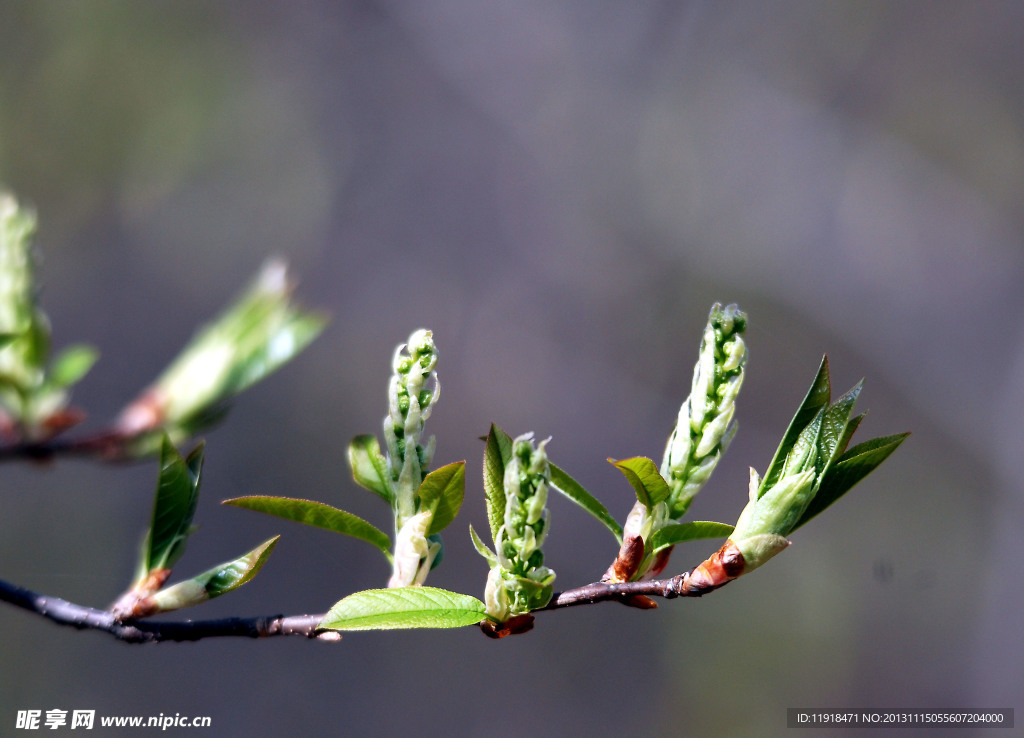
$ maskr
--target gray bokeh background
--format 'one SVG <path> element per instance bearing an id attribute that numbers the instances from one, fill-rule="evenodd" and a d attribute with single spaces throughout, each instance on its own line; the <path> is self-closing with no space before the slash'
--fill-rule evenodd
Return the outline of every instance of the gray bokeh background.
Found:
<path id="1" fill-rule="evenodd" d="M 384 559 L 360 542 L 217 504 L 238 494 L 279 494 L 323 500 L 387 526 L 384 505 L 350 483 L 343 450 L 350 436 L 379 429 L 391 352 L 416 327 L 435 330 L 444 392 L 429 427 L 438 438 L 437 462 L 469 459 L 467 504 L 446 537 L 447 558 L 430 583 L 479 595 L 487 568 L 468 542 L 467 523 L 485 530 L 477 439 L 493 420 L 510 432 L 553 436 L 549 454 L 623 517 L 632 495 L 605 457 L 659 456 L 688 383 L 705 315 L 712 301 L 738 302 L 751 316 L 749 376 L 739 404 L 740 433 L 692 514 L 732 522 L 743 505 L 748 465 L 764 469 L 825 350 L 840 392 L 865 375 L 863 438 L 913 429 L 914 435 L 883 468 L 796 537 L 790 550 L 763 570 L 702 600 L 666 603 L 655 613 L 604 605 L 545 615 L 532 634 L 494 643 L 472 630 L 351 635 L 335 646 L 287 639 L 131 647 L 0 607 L 0 734 L 11 733 L 17 709 L 95 709 L 99 715 L 212 715 L 215 735 L 383 735 L 776 735 L 785 735 L 785 707 L 1024 707 L 1020 572 L 1024 564 L 1021 431 L 1024 379 L 1021 285 L 1024 173 L 1024 4 L 1009 2 L 576 2 L 111 2 L 8 2 L 0 6 L 0 181 L 39 211 L 45 301 L 59 345 L 88 339 L 103 357 L 75 395 L 97 429 L 156 375 L 196 327 L 241 288 L 269 254 L 286 255 L 301 279 L 300 299 L 334 316 L 324 336 L 282 372 L 242 396 L 227 424 L 210 433 L 198 532 L 177 572 L 198 572 L 281 532 L 277 552 L 254 583 L 188 614 L 193 617 L 321 612 L 343 595 L 387 581 Z M 88 605 L 105 606 L 126 586 L 152 500 L 155 465 L 112 467 L 72 460 L 43 468 L 8 464 L 0 497 L 0 578 Z M 547 553 L 562 588 L 595 580 L 615 553 L 614 541 L 595 521 L 556 499 Z M 675 552 L 675 572 L 711 552 L 698 543 Z"/>

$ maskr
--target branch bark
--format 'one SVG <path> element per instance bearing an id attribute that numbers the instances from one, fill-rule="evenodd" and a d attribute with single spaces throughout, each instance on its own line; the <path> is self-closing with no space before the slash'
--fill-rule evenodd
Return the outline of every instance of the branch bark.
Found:
<path id="1" fill-rule="evenodd" d="M 279 615 L 245 618 L 237 617 L 203 621 L 157 622 L 145 620 L 118 621 L 112 612 L 84 606 L 55 597 L 40 594 L 0 579 L 0 600 L 43 617 L 59 625 L 84 630 L 98 630 L 126 643 L 187 642 L 214 637 L 237 637 L 260 638 L 290 635 L 329 641 L 339 640 L 341 636 L 335 631 L 318 631 L 318 625 L 325 614 L 287 616 Z M 699 575 L 702 566 L 694 570 L 666 579 L 619 583 L 597 582 L 555 594 L 549 604 L 533 613 L 607 601 L 616 601 L 635 607 L 648 608 L 657 606 L 649 598 L 699 597 L 725 584 L 727 580 L 711 585 Z"/>
<path id="2" fill-rule="evenodd" d="M 338 633 L 317 631 L 317 626 L 324 615 L 272 616 L 179 622 L 117 621 L 111 612 L 72 603 L 62 599 L 39 594 L 0 579 L 0 600 L 41 616 L 57 624 L 82 630 L 89 629 L 108 633 L 119 640 L 129 643 L 182 642 L 214 637 L 240 637 L 259 638 L 292 635 L 325 640 L 338 640 Z"/>

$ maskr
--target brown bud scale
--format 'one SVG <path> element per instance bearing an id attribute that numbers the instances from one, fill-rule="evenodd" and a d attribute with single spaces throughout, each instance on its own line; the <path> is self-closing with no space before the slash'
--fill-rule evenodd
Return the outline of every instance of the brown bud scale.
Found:
<path id="1" fill-rule="evenodd" d="M 698 596 L 723 586 L 741 575 L 745 568 L 745 561 L 741 551 L 731 539 L 726 541 L 718 551 L 698 566 L 686 577 L 681 589 L 685 592 Z"/>

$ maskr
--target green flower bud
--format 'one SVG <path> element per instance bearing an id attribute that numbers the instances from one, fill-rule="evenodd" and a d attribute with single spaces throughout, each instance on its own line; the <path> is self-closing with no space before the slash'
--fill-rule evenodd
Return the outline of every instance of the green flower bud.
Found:
<path id="1" fill-rule="evenodd" d="M 397 346 L 392 363 L 394 372 L 389 383 L 388 414 L 384 421 L 384 433 L 388 454 L 387 460 L 392 479 L 395 483 L 395 507 L 397 528 L 401 529 L 409 518 L 417 513 L 416 491 L 426 475 L 434 450 L 434 437 L 424 438 L 424 426 L 439 396 L 440 385 L 434 370 L 437 364 L 438 354 L 431 331 L 420 329 L 411 334 L 407 343 Z"/>
<path id="2" fill-rule="evenodd" d="M 505 468 L 504 483 L 506 505 L 503 524 L 495 535 L 496 559 L 489 574 L 485 591 L 485 602 L 489 616 L 503 622 L 511 617 L 545 606 L 552 596 L 555 573 L 543 564 L 542 546 L 547 534 L 548 511 L 546 507 L 550 482 L 550 471 L 545 450 L 547 439 L 534 447 L 531 433 L 514 439 L 512 457 Z"/>
<path id="3" fill-rule="evenodd" d="M 683 516 L 696 494 L 707 480 L 735 433 L 735 402 L 742 384 L 746 359 L 746 347 L 741 335 L 746 326 L 746 318 L 736 305 L 722 306 L 716 303 L 712 308 L 704 331 L 699 357 L 694 369 L 690 395 L 681 407 L 675 428 L 669 439 L 661 467 L 662 476 L 669 482 L 672 491 L 668 501 L 669 519 L 677 520 Z"/>

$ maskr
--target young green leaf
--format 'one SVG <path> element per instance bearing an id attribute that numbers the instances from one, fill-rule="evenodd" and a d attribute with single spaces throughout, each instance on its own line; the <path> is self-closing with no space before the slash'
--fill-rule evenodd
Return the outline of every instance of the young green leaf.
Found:
<path id="1" fill-rule="evenodd" d="M 558 466 L 549 463 L 551 474 L 551 484 L 556 490 L 588 512 L 604 525 L 615 537 L 617 542 L 621 543 L 622 535 L 622 526 L 613 518 L 604 505 L 588 492 L 585 488 Z"/>
<path id="2" fill-rule="evenodd" d="M 164 429 L 173 437 L 182 437 L 200 428 L 200 419 L 208 417 L 211 408 L 222 406 L 239 393 L 283 365 L 308 345 L 322 330 L 326 323 L 326 317 L 299 308 L 291 300 L 293 285 L 288 278 L 286 265 L 277 259 L 266 263 L 251 287 L 213 322 L 201 329 L 172 363 L 153 384 L 122 411 L 114 426 L 117 432 L 126 436 L 141 435 Z"/>
<path id="3" fill-rule="evenodd" d="M 346 535 L 368 542 L 380 550 L 391 563 L 390 538 L 370 523 L 350 513 L 319 502 L 301 499 L 265 496 L 248 496 L 225 500 L 221 503 L 257 511 Z"/>
<path id="4" fill-rule="evenodd" d="M 845 453 L 827 470 L 817 493 L 793 528 L 798 528 L 820 513 L 844 494 L 877 467 L 905 440 L 909 433 L 902 433 L 894 435 L 872 439 L 856 446 Z"/>
<path id="5" fill-rule="evenodd" d="M 139 570 L 143 577 L 155 569 L 171 569 L 184 552 L 188 536 L 193 532 L 192 521 L 198 500 L 203 456 L 203 444 L 198 445 L 184 460 L 165 435 L 162 442 L 160 461 L 160 472 L 147 544 Z"/>
<path id="6" fill-rule="evenodd" d="M 488 518 L 492 535 L 492 540 L 496 538 L 499 530 L 504 523 L 506 501 L 504 487 L 504 475 L 505 467 L 512 459 L 512 438 L 493 423 L 486 439 L 483 467 L 483 478 Z"/>
<path id="7" fill-rule="evenodd" d="M 52 362 L 48 376 L 49 384 L 55 387 L 63 388 L 75 384 L 85 376 L 99 357 L 99 353 L 94 347 L 82 344 L 78 344 L 65 348 Z"/>
<path id="8" fill-rule="evenodd" d="M 482 541 L 470 523 L 469 529 L 472 541 L 477 551 L 488 563 L 492 567 L 497 566 L 498 562 L 496 554 Z"/>
<path id="9" fill-rule="evenodd" d="M 280 537 L 275 536 L 241 557 L 214 568 L 196 577 L 196 581 L 204 583 L 205 590 L 211 599 L 241 586 L 251 580 L 260 570 L 266 562 Z"/>
<path id="10" fill-rule="evenodd" d="M 471 625 L 481 622 L 486 617 L 484 604 L 474 597 L 431 587 L 419 586 L 404 587 L 363 591 L 352 594 L 335 604 L 320 623 L 319 628 L 348 631 L 424 628 L 453 628 Z"/>
<path id="11" fill-rule="evenodd" d="M 686 541 L 717 538 L 727 538 L 733 531 L 733 526 L 717 522 L 707 521 L 692 521 L 687 523 L 669 525 L 661 528 L 652 535 L 649 544 L 650 552 L 655 554 L 664 549 Z"/>
<path id="12" fill-rule="evenodd" d="M 197 605 L 226 593 L 241 586 L 251 580 L 264 565 L 280 536 L 276 536 L 241 557 L 232 561 L 221 564 L 193 578 L 165 588 L 140 602 L 133 616 L 143 617 L 163 612 L 167 612 Z"/>
<path id="13" fill-rule="evenodd" d="M 828 358 L 824 356 L 811 386 L 791 422 L 762 481 L 761 494 L 775 485 L 782 473 L 788 457 L 804 429 L 821 410 L 828 407 L 830 399 L 830 380 Z"/>
<path id="14" fill-rule="evenodd" d="M 626 478 L 635 491 L 639 502 L 649 509 L 667 499 L 670 493 L 670 488 L 658 470 L 657 466 L 651 459 L 643 457 L 635 457 L 630 459 L 620 460 L 608 459 Z"/>
<path id="15" fill-rule="evenodd" d="M 821 433 L 819 440 L 819 451 L 816 465 L 819 474 L 843 452 L 842 441 L 846 436 L 846 432 L 854 406 L 863 386 L 862 380 L 827 408 L 823 417 Z"/>
<path id="16" fill-rule="evenodd" d="M 382 497 L 390 505 L 394 504 L 394 494 L 386 460 L 380 450 L 378 439 L 372 435 L 361 435 L 354 438 L 348 446 L 348 458 L 353 477 L 358 484 Z"/>
<path id="17" fill-rule="evenodd" d="M 465 461 L 460 461 L 439 468 L 428 473 L 418 489 L 422 507 L 426 509 L 434 508 L 434 513 L 427 535 L 438 534 L 454 520 L 463 502 L 465 481 Z"/>

